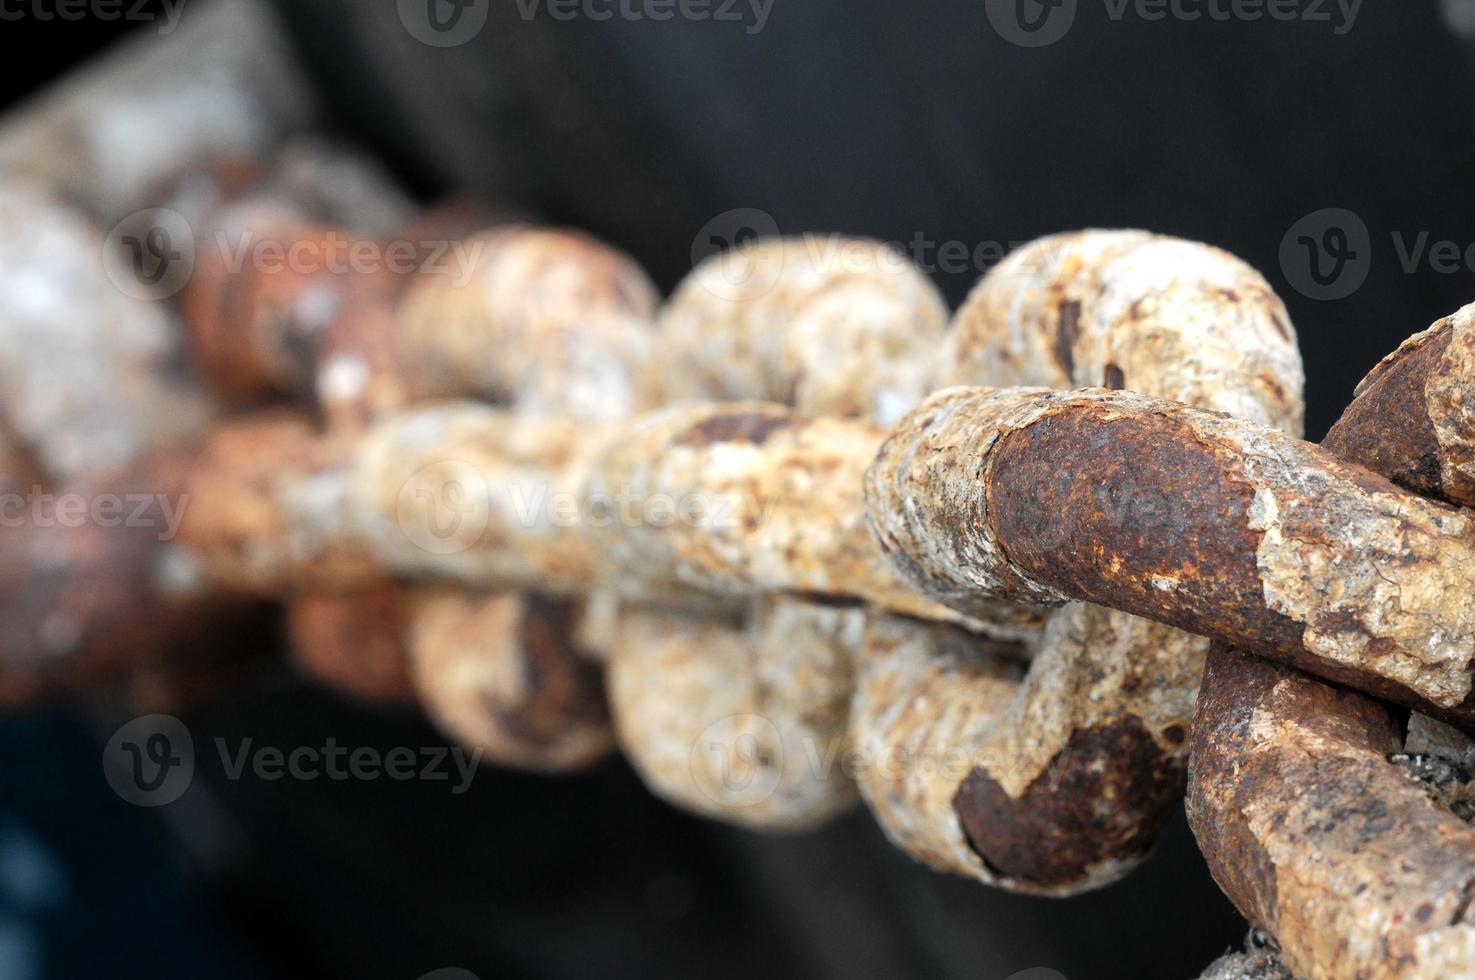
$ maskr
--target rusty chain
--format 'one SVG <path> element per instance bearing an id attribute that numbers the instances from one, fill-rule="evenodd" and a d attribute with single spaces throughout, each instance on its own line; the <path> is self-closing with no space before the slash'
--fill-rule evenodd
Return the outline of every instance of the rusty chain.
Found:
<path id="1" fill-rule="evenodd" d="M 131 199 L 183 212 L 200 238 L 240 230 L 320 254 L 334 242 L 445 236 L 475 255 L 464 280 L 428 268 L 398 276 L 234 267 L 205 250 L 174 311 L 118 290 L 88 257 L 103 252 L 102 232 L 46 188 L 13 182 L 0 189 L 2 296 L 18 296 L 23 273 L 64 285 L 39 306 L 0 305 L 5 338 L 66 344 L 76 377 L 7 343 L 3 412 L 7 491 L 42 485 L 81 494 L 136 492 L 177 527 L 169 538 L 110 527 L 30 523 L 7 536 L 2 694 L 15 703 L 201 668 L 191 655 L 222 621 L 261 599 L 287 602 L 295 656 L 316 676 L 372 699 L 417 700 L 450 734 L 503 764 L 558 771 L 586 766 L 618 745 L 655 792 L 695 812 L 766 830 L 814 827 L 862 799 L 895 843 L 926 864 L 1016 891 L 1061 896 L 1113 882 L 1143 859 L 1182 792 L 1192 744 L 1189 815 L 1218 882 L 1304 976 L 1447 976 L 1469 969 L 1475 832 L 1389 757 L 1403 751 L 1468 751 L 1471 715 L 1475 612 L 1467 594 L 1475 542 L 1464 506 L 1475 504 L 1475 315 L 1468 309 L 1411 340 L 1371 374 L 1322 448 L 1301 442 L 1303 373 L 1288 315 L 1260 275 L 1219 249 L 1139 232 L 1085 232 L 1040 239 L 995 267 L 952 319 L 928 279 L 903 256 L 872 241 L 820 236 L 754 242 L 701 264 L 665 303 L 631 259 L 579 233 L 486 222 L 461 209 L 412 220 L 372 178 L 359 200 L 333 200 L 279 162 L 198 166 Z M 1418 711 L 1407 726 L 1382 701 Z"/>

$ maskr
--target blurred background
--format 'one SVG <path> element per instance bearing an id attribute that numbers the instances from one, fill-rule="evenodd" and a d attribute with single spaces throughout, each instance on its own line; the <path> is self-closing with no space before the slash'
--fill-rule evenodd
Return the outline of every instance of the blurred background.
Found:
<path id="1" fill-rule="evenodd" d="M 468 189 L 509 209 L 588 230 L 633 254 L 666 291 L 720 240 L 759 220 L 782 232 L 839 231 L 904 243 L 955 305 L 1004 250 L 1045 233 L 1085 227 L 1139 227 L 1223 246 L 1259 268 L 1286 301 L 1299 333 L 1308 373 L 1308 437 L 1320 439 L 1368 368 L 1406 336 L 1475 298 L 1475 0 L 1296 3 L 1283 21 L 1225 1 L 1182 4 L 1199 17 L 1116 0 L 872 2 L 804 0 L 713 2 L 710 16 L 639 17 L 640 4 L 561 5 L 554 0 L 468 0 L 461 15 L 485 19 L 450 47 L 417 38 L 394 0 L 259 0 L 288 46 L 323 127 L 374 156 L 421 201 Z M 129 807 L 107 785 L 97 760 L 119 717 L 97 707 L 6 714 L 0 735 L 0 980 L 99 977 L 417 977 L 452 966 L 482 977 L 880 977 L 1037 978 L 1190 977 L 1243 936 L 1245 925 L 1210 881 L 1180 815 L 1149 865 L 1110 890 L 1060 902 L 1014 897 L 926 871 L 890 846 L 863 810 L 815 834 L 771 839 L 689 817 L 654 800 L 618 757 L 583 775 L 551 780 L 484 767 L 464 794 L 437 783 L 232 780 L 204 751 L 190 794 L 161 811 Z M 275 745 L 444 745 L 417 712 L 359 705 L 268 661 L 229 691 L 182 714 L 197 746 L 249 737 Z M 82 3 L 68 20 L 33 0 L 5 5 L 3 104 L 15 109 L 90 60 L 155 33 L 172 8 L 144 2 L 123 19 Z M 268 649 L 282 640 L 269 629 L 246 640 Z M 1019 14 L 1047 20 L 1034 33 L 1019 28 Z M 1327 254 L 1296 247 L 1309 234 Z M 188 26 L 192 0 L 172 11 Z"/>

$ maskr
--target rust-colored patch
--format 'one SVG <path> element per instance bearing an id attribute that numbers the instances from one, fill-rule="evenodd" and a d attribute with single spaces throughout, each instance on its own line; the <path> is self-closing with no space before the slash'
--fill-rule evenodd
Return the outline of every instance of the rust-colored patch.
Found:
<path id="1" fill-rule="evenodd" d="M 1425 396 L 1425 386 L 1431 374 L 1437 370 L 1454 334 L 1449 329 L 1431 336 L 1429 341 L 1383 363 L 1369 376 L 1358 396 L 1328 433 L 1322 447 L 1343 458 L 1356 459 L 1363 465 L 1416 492 L 1435 497 L 1441 496 L 1442 484 L 1438 441 Z"/>
<path id="2" fill-rule="evenodd" d="M 1073 300 L 1060 303 L 1058 325 L 1054 351 L 1056 359 L 1068 377 L 1072 375 L 1074 367 L 1073 348 L 1080 335 L 1079 321 L 1081 313 L 1081 302 Z"/>
<path id="3" fill-rule="evenodd" d="M 1274 933 L 1278 923 L 1278 910 L 1272 898 L 1277 894 L 1275 865 L 1257 841 L 1242 810 L 1221 805 L 1227 793 L 1241 794 L 1250 800 L 1261 790 L 1261 773 L 1237 773 L 1233 745 L 1246 738 L 1251 714 L 1240 706 L 1269 694 L 1275 678 L 1287 669 L 1265 661 L 1262 668 L 1245 669 L 1245 661 L 1257 658 L 1216 645 L 1210 652 L 1195 711 L 1187 805 L 1190 824 L 1219 885 L 1246 918 Z"/>
<path id="4" fill-rule="evenodd" d="M 761 446 L 776 432 L 793 427 L 798 420 L 795 416 L 786 414 L 755 412 L 748 412 L 715 415 L 695 425 L 672 441 L 674 445 L 700 447 L 721 443 L 738 442 Z"/>
<path id="5" fill-rule="evenodd" d="M 1183 793 L 1184 768 L 1164 755 L 1138 718 L 1128 717 L 1115 722 L 1074 732 L 1066 747 L 1020 798 L 1013 798 L 982 768 L 974 769 L 960 787 L 953 805 L 969 842 L 985 863 L 997 873 L 1041 886 L 1064 885 L 1082 878 L 1097 864 L 1144 853 L 1155 840 L 1168 813 L 1171 801 Z"/>
<path id="6" fill-rule="evenodd" d="M 579 656 L 573 636 L 575 609 L 572 602 L 534 594 L 527 597 L 520 627 L 526 696 L 514 712 L 489 704 L 508 733 L 533 745 L 552 746 L 575 724 L 605 724 L 608 720 L 608 709 L 604 694 L 602 669 L 598 664 Z"/>
<path id="7" fill-rule="evenodd" d="M 1105 422 L 1098 411 L 1083 409 L 1051 415 L 1000 440 L 989 490 L 989 518 L 1007 555 L 1034 577 L 1066 593 L 1205 635 L 1241 634 L 1252 623 L 1268 646 L 1299 651 L 1302 626 L 1266 608 L 1256 558 L 1258 535 L 1247 526 L 1253 491 L 1231 461 L 1200 441 L 1186 422 L 1163 415 L 1142 413 Z M 1192 581 L 1193 589 L 1161 589 L 1154 582 Z"/>
<path id="8" fill-rule="evenodd" d="M 1272 374 L 1268 372 L 1263 372 L 1258 375 L 1258 380 L 1268 390 L 1277 402 L 1283 402 L 1287 400 L 1287 393 L 1284 385 Z"/>
<path id="9" fill-rule="evenodd" d="M 364 592 L 343 596 L 303 596 L 288 605 L 287 628 L 294 662 L 307 673 L 339 691 L 372 702 L 413 704 L 414 692 L 409 669 L 409 653 L 405 643 L 406 613 L 403 588 L 387 583 Z"/>

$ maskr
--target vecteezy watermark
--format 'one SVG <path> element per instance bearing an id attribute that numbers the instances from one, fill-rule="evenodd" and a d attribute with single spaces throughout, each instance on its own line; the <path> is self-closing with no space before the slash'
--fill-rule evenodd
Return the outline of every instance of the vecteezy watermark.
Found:
<path id="1" fill-rule="evenodd" d="M 448 48 L 466 44 L 480 34 L 488 20 L 491 0 L 397 0 L 397 11 L 402 24 L 410 35 L 422 43 L 433 47 Z"/>
<path id="2" fill-rule="evenodd" d="M 343 746 L 330 736 L 321 746 L 282 747 L 258 744 L 249 736 L 234 743 L 220 737 L 213 740 L 216 760 L 225 779 L 234 782 L 250 777 L 263 782 L 320 780 L 373 782 L 383 779 L 396 782 L 448 782 L 452 795 L 465 794 L 472 782 L 483 751 L 444 746 L 376 748 Z M 190 787 L 199 763 L 190 731 L 178 718 L 156 713 L 135 719 L 117 729 L 103 749 L 104 778 L 121 799 L 139 806 L 160 807 L 178 800 Z"/>
<path id="3" fill-rule="evenodd" d="M 132 213 L 115 225 L 105 241 L 102 254 L 103 268 L 117 289 L 134 298 L 156 300 L 168 298 L 184 289 L 202 259 L 209 259 L 214 267 L 234 276 L 247 269 L 267 275 L 289 273 L 301 276 L 449 275 L 456 288 L 469 283 L 485 243 L 478 240 L 465 241 L 438 239 L 380 241 L 332 229 L 288 241 L 246 230 L 234 234 L 220 229 L 200 241 L 184 215 L 171 209 L 155 208 Z"/>
<path id="4" fill-rule="evenodd" d="M 195 765 L 193 742 L 188 728 L 177 718 L 161 714 L 152 714 L 135 719 L 119 728 L 106 743 L 103 755 L 104 776 L 115 793 L 127 802 L 144 807 L 159 807 L 173 802 L 183 795 L 193 780 Z"/>
<path id="5" fill-rule="evenodd" d="M 235 782 L 248 774 L 263 782 L 273 782 L 285 779 L 306 782 L 319 780 L 372 782 L 382 779 L 397 782 L 421 781 L 452 783 L 451 794 L 460 796 L 469 789 L 483 750 L 477 748 L 468 753 L 461 746 L 395 747 L 386 750 L 364 746 L 351 748 L 340 745 L 330 736 L 322 746 L 301 746 L 285 749 L 275 746 L 257 746 L 249 736 L 234 746 L 219 738 L 213 740 L 226 777 Z"/>
<path id="6" fill-rule="evenodd" d="M 1048 46 L 1062 39 L 1074 24 L 1078 10 L 1078 0 L 985 0 L 985 13 L 995 32 L 1006 41 L 1020 47 L 1032 48 Z"/>
<path id="7" fill-rule="evenodd" d="M 542 15 L 561 22 L 579 19 L 601 22 L 613 20 L 665 22 L 675 20 L 741 25 L 747 35 L 756 35 L 765 28 L 775 0 L 514 0 L 522 18 L 527 21 Z"/>
<path id="8" fill-rule="evenodd" d="M 177 28 L 187 0 L 162 0 L 161 10 L 147 0 L 0 0 L 0 21 L 34 20 L 39 22 L 92 20 L 110 22 L 156 23 L 159 35 L 170 35 Z"/>
<path id="9" fill-rule="evenodd" d="M 385 242 L 351 235 L 333 230 L 307 238 L 287 240 L 258 236 L 248 230 L 234 237 L 218 231 L 211 244 L 219 250 L 226 271 L 234 275 L 247 267 L 268 275 L 289 272 L 300 275 L 373 275 L 387 273 L 402 275 L 413 273 L 450 276 L 453 286 L 460 287 L 469 282 L 484 243 L 480 241 L 418 240 L 399 239 Z"/>
<path id="10" fill-rule="evenodd" d="M 105 528 L 133 528 L 158 530 L 158 540 L 167 541 L 176 537 L 189 501 L 188 493 L 175 497 L 154 493 L 108 493 L 84 494 L 73 492 L 55 494 L 38 485 L 26 493 L 12 492 L 0 493 L 0 527 L 15 528 L 27 526 L 76 528 L 86 526 Z"/>
<path id="11" fill-rule="evenodd" d="M 740 25 L 748 35 L 756 35 L 766 27 L 775 0 L 513 0 L 519 17 L 525 22 L 543 17 L 562 22 L 581 19 L 592 21 L 666 22 L 675 20 Z M 491 0 L 397 0 L 398 15 L 405 29 L 417 40 L 430 46 L 448 48 L 466 44 L 482 32 L 488 20 Z"/>
<path id="12" fill-rule="evenodd" d="M 721 298 L 729 300 L 766 294 L 776 285 L 780 268 L 754 249 L 780 249 L 781 230 L 771 214 L 758 208 L 742 207 L 722 212 L 705 223 L 693 237 L 690 252 L 692 268 L 696 268 L 716 256 L 715 265 L 705 267 L 717 272 L 703 276 L 703 285 Z"/>
<path id="13" fill-rule="evenodd" d="M 1279 254 L 1281 269 L 1287 281 L 1296 291 L 1311 299 L 1327 301 L 1345 298 L 1358 290 L 1367 279 L 1372 263 L 1372 243 L 1367 225 L 1358 214 L 1343 208 L 1326 208 L 1311 213 L 1298 220 L 1283 236 Z"/>
<path id="14" fill-rule="evenodd" d="M 514 529 L 533 534 L 555 534 L 579 528 L 699 528 L 726 534 L 754 534 L 764 527 L 778 501 L 746 492 L 715 494 L 694 492 L 678 495 L 633 488 L 593 489 L 577 492 L 536 480 L 491 479 L 472 463 L 451 459 L 424 464 L 401 485 L 394 503 L 394 519 L 402 534 L 415 546 L 431 554 L 458 554 L 474 547 L 489 533 L 500 540 Z"/>
<path id="15" fill-rule="evenodd" d="M 115 287 L 124 293 L 137 299 L 158 300 L 175 295 L 188 283 L 196 264 L 196 245 L 193 229 L 183 215 L 171 209 L 155 208 L 135 212 L 125 217 L 112 228 L 104 243 L 102 255 L 103 268 Z"/>
<path id="16" fill-rule="evenodd" d="M 1108 20 L 1114 24 L 1130 20 L 1151 23 L 1171 20 L 1190 23 L 1203 21 L 1253 23 L 1263 21 L 1327 24 L 1336 36 L 1343 36 L 1353 29 L 1364 0 L 1100 0 Z M 985 0 L 985 12 L 992 28 L 1004 40 L 1019 47 L 1036 48 L 1051 45 L 1063 39 L 1075 24 L 1079 8 L 1079 0 Z"/>
<path id="17" fill-rule="evenodd" d="M 691 241 L 691 258 L 700 286 L 725 300 L 760 298 L 778 284 L 788 260 L 796 256 L 810 269 L 846 274 L 897 273 L 909 270 L 932 275 L 985 275 L 1028 240 L 972 239 L 936 239 L 924 231 L 913 232 L 906 237 L 876 241 L 833 233 L 808 233 L 785 240 L 773 215 L 758 208 L 738 208 L 723 212 L 704 224 Z M 1026 271 L 1032 275 L 1044 275 L 1061 254 L 1047 249 Z"/>
<path id="18" fill-rule="evenodd" d="M 1293 224 L 1280 242 L 1280 267 L 1288 283 L 1298 292 L 1310 299 L 1327 301 L 1348 298 L 1363 286 L 1376 262 L 1392 260 L 1404 275 L 1413 275 L 1428 272 L 1438 275 L 1475 274 L 1475 239 L 1463 241 L 1437 237 L 1428 230 L 1395 229 L 1388 232 L 1385 246 L 1381 234 L 1374 236 L 1361 216 L 1347 208 L 1326 208 L 1310 213 Z"/>

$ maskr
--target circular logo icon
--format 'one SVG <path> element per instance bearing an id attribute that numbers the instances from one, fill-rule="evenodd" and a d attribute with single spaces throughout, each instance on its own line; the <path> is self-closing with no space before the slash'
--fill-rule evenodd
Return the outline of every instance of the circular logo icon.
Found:
<path id="1" fill-rule="evenodd" d="M 192 782 L 195 764 L 193 742 L 187 727 L 178 719 L 170 715 L 154 714 L 138 718 L 124 725 L 113 734 L 104 748 L 103 765 L 105 778 L 119 797 L 137 806 L 156 807 L 167 805 L 182 796 Z"/>
<path id="2" fill-rule="evenodd" d="M 705 288 L 724 300 L 753 299 L 766 293 L 777 283 L 782 269 L 782 247 L 779 227 L 773 216 L 757 208 L 736 208 L 718 215 L 704 224 L 693 239 L 691 251 L 692 267 L 703 266 L 698 278 Z M 715 256 L 717 261 L 702 265 Z"/>
<path id="3" fill-rule="evenodd" d="M 1006 980 L 1067 980 L 1066 975 L 1057 970 L 1043 967 L 1036 967 L 1019 971 L 1009 976 Z"/>
<path id="4" fill-rule="evenodd" d="M 1355 293 L 1366 281 L 1372 265 L 1371 237 L 1366 224 L 1358 214 L 1344 208 L 1326 208 L 1307 215 L 1293 225 L 1282 240 L 1279 253 L 1282 272 L 1291 287 L 1309 299 L 1327 301 L 1343 299 Z"/>
<path id="5" fill-rule="evenodd" d="M 102 258 L 104 270 L 112 282 L 121 292 L 138 299 L 159 300 L 173 296 L 184 288 L 193 272 L 196 259 L 196 245 L 192 228 L 181 213 L 168 209 L 146 209 L 129 215 L 114 226 L 104 242 Z"/>
<path id="6" fill-rule="evenodd" d="M 445 555 L 463 552 L 475 545 L 490 524 L 490 488 L 480 470 L 467 462 L 452 460 L 428 464 L 420 468 L 401 487 L 395 500 L 395 520 L 406 538 L 426 552 Z"/>
<path id="7" fill-rule="evenodd" d="M 473 972 L 467 969 L 456 967 L 448 967 L 434 970 L 421 976 L 418 980 L 480 980 Z"/>
<path id="8" fill-rule="evenodd" d="M 739 809 L 764 803 L 775 793 L 781 781 L 784 759 L 782 738 L 775 724 L 762 716 L 746 713 L 729 716 L 711 724 L 701 733 L 690 753 L 690 771 L 699 790 L 718 807 L 725 809 Z"/>
<path id="9" fill-rule="evenodd" d="M 1006 42 L 1023 48 L 1036 48 L 1051 45 L 1065 37 L 1073 25 L 1077 14 L 1078 0 L 985 0 L 985 12 L 994 31 Z"/>
<path id="10" fill-rule="evenodd" d="M 484 28 L 489 14 L 491 0 L 397 0 L 398 15 L 405 29 L 417 40 L 429 46 L 444 48 L 460 46 L 475 38 Z"/>

